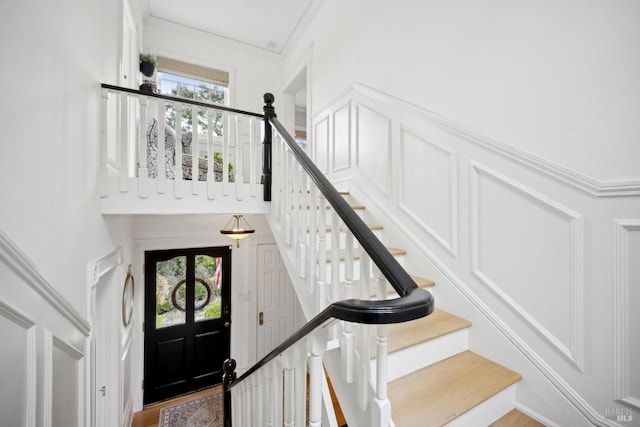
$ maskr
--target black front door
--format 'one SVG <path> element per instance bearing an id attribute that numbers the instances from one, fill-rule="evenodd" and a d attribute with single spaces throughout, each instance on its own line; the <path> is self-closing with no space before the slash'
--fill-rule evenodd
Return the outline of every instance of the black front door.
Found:
<path id="1" fill-rule="evenodd" d="M 231 251 L 229 247 L 204 248 L 151 251 L 145 253 L 145 325 L 144 404 L 148 404 L 221 383 L 223 361 L 230 356 L 230 321 L 231 317 L 230 296 L 231 270 Z"/>

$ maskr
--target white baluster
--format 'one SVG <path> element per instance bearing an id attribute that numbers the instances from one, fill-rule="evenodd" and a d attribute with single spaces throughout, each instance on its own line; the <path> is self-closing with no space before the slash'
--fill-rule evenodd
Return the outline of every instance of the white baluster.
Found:
<path id="1" fill-rule="evenodd" d="M 282 426 L 283 422 L 282 416 L 283 398 L 283 373 L 282 364 L 279 357 L 272 361 L 274 391 L 274 412 L 273 417 L 275 426 Z"/>
<path id="2" fill-rule="evenodd" d="M 388 357 L 387 332 L 388 328 L 386 324 L 377 325 L 377 331 L 376 366 L 376 394 L 373 400 L 372 409 L 372 426 L 387 427 L 391 420 L 391 404 L 387 397 Z"/>
<path id="3" fill-rule="evenodd" d="M 317 218 L 317 209 L 314 208 L 319 204 L 318 195 L 318 190 L 315 184 L 311 184 L 309 206 L 310 206 L 309 213 L 309 262 L 308 287 L 309 285 L 308 291 L 310 295 L 314 294 L 316 282 L 315 282 L 318 269 L 317 258 L 318 231 Z"/>
<path id="4" fill-rule="evenodd" d="M 275 427 L 274 411 L 275 405 L 276 404 L 274 396 L 275 396 L 275 391 L 273 362 L 262 368 L 265 372 L 264 403 L 265 410 L 264 417 L 264 425 L 267 427 Z"/>
<path id="5" fill-rule="evenodd" d="M 361 410 L 365 410 L 367 406 L 369 385 L 370 367 L 370 330 L 368 325 L 364 324 L 358 325 L 359 331 L 359 341 L 358 346 L 359 364 L 357 381 L 358 391 L 358 400 Z M 361 248 L 360 263 L 360 299 L 369 299 L 370 266 L 370 259 L 367 253 Z"/>
<path id="6" fill-rule="evenodd" d="M 326 251 L 326 230 L 325 199 L 323 195 L 319 195 L 317 208 L 318 226 L 318 247 L 317 262 L 318 266 L 317 305 L 317 312 L 321 311 L 327 306 L 326 295 L 326 272 L 327 268 Z"/>
<path id="7" fill-rule="evenodd" d="M 300 221 L 298 237 L 299 255 L 299 277 L 303 279 L 307 278 L 307 244 L 306 239 L 307 221 L 308 207 L 304 204 L 299 208 Z M 303 203 L 306 203 L 304 200 Z"/>
<path id="8" fill-rule="evenodd" d="M 148 98 L 145 96 L 139 96 L 140 115 L 139 132 L 137 148 L 138 146 L 138 169 L 137 173 L 138 181 L 138 196 L 143 199 L 148 197 L 147 191 L 148 173 L 146 161 L 146 130 L 147 118 Z"/>
<path id="9" fill-rule="evenodd" d="M 228 113 L 223 113 L 224 126 L 223 135 L 222 160 L 222 194 L 227 197 L 228 193 L 228 170 L 229 158 L 228 158 L 230 150 L 229 146 L 231 138 L 231 115 Z"/>
<path id="10" fill-rule="evenodd" d="M 295 389 L 294 366 L 294 352 L 292 348 L 289 348 L 282 356 L 284 371 L 283 379 L 284 395 L 283 409 L 284 417 L 284 427 L 293 427 L 295 418 L 295 397 L 297 390 Z"/>
<path id="11" fill-rule="evenodd" d="M 253 118 L 249 118 L 249 159 L 250 181 L 250 197 L 256 197 L 257 193 L 257 178 L 256 173 L 257 167 L 257 163 L 255 158 L 256 154 L 256 131 L 255 133 L 256 120 Z M 279 215 L 275 218 L 279 219 Z M 278 173 L 280 172 L 278 167 Z M 277 205 L 275 209 L 278 209 Z"/>
<path id="12" fill-rule="evenodd" d="M 182 137 L 182 118 L 184 110 L 184 106 L 180 104 L 175 105 L 176 117 L 176 139 L 174 147 L 174 195 L 176 199 L 181 199 L 184 193 L 183 186 L 183 160 Z M 193 178 L 193 166 L 192 168 L 192 180 Z"/>
<path id="13" fill-rule="evenodd" d="M 256 377 L 254 406 L 255 406 L 254 426 L 259 427 L 265 426 L 264 413 L 265 413 L 264 402 L 265 404 L 264 392 L 266 384 L 266 380 L 265 375 L 266 369 L 261 369 L 253 375 L 257 376 Z"/>
<path id="14" fill-rule="evenodd" d="M 355 347 L 355 336 L 353 332 L 353 324 L 350 322 L 345 322 L 343 332 L 341 338 L 341 370 L 342 378 L 348 383 L 352 383 L 354 379 Z M 345 225 L 345 268 L 344 299 L 350 299 L 354 297 L 353 292 L 353 249 L 354 237 L 350 230 Z"/>
<path id="15" fill-rule="evenodd" d="M 192 106 L 191 110 L 192 112 L 192 135 L 191 148 L 192 170 L 191 191 L 193 195 L 199 195 L 198 185 L 199 187 L 199 174 L 200 170 L 199 163 L 200 154 L 199 135 L 199 111 L 196 106 Z M 179 141 L 180 146 L 182 147 L 181 141 Z"/>
<path id="16" fill-rule="evenodd" d="M 166 176 L 165 159 L 166 155 L 165 150 L 165 113 L 165 105 L 163 101 L 159 100 L 156 104 L 157 135 L 157 160 L 156 189 L 157 193 L 164 194 L 166 187 Z"/>
<path id="17" fill-rule="evenodd" d="M 375 299 L 379 300 L 383 300 L 388 299 L 387 286 L 387 282 L 384 276 L 375 264 L 373 264 L 372 267 L 373 272 L 373 276 L 376 282 L 376 297 Z"/>
<path id="18" fill-rule="evenodd" d="M 340 256 L 339 252 L 340 248 L 340 218 L 333 208 L 331 208 L 331 276 L 331 299 L 333 302 L 338 301 L 340 297 L 339 293 L 340 287 Z"/>
<path id="19" fill-rule="evenodd" d="M 108 169 L 107 167 L 109 127 L 109 104 L 110 92 L 106 89 L 101 89 L 102 105 L 101 134 L 100 165 L 100 179 L 99 183 L 100 187 L 100 196 L 104 198 L 108 196 Z"/>
<path id="20" fill-rule="evenodd" d="M 240 126 L 241 120 L 236 114 L 235 119 L 235 164 L 235 169 L 236 173 L 235 177 L 236 197 L 237 201 L 242 201 L 244 196 L 243 191 L 244 180 L 243 175 L 243 162 L 242 147 L 241 128 Z"/>
<path id="21" fill-rule="evenodd" d="M 215 190 L 216 186 L 214 168 L 215 168 L 214 161 L 214 144 L 213 140 L 214 128 L 214 110 L 208 109 L 207 112 L 208 128 L 207 151 L 208 155 L 207 162 L 208 166 L 207 171 L 207 196 L 209 200 L 214 200 L 216 191 Z"/>
<path id="22" fill-rule="evenodd" d="M 120 153 L 119 176 L 119 192 L 128 192 L 128 178 L 129 156 L 129 147 L 128 122 L 128 117 L 129 113 L 128 108 L 128 95 L 125 93 L 121 93 L 120 96 Z"/>
<path id="23" fill-rule="evenodd" d="M 326 328 L 319 328 L 312 336 L 308 338 L 309 352 L 308 364 L 309 366 L 309 425 L 312 427 L 321 427 L 322 394 L 322 377 L 323 373 L 322 360 L 323 355 L 326 350 L 327 343 Z"/>
<path id="24" fill-rule="evenodd" d="M 285 241 L 287 245 L 291 245 L 291 226 L 293 211 L 294 202 L 293 175 L 293 166 L 292 161 L 293 161 L 291 153 L 287 150 L 286 157 L 285 168 L 286 166 L 286 181 L 287 179 L 286 198 L 285 209 L 286 209 L 284 225 L 285 237 Z"/>
<path id="25" fill-rule="evenodd" d="M 306 367 L 307 363 L 307 350 L 305 341 L 300 341 L 295 347 L 294 351 L 296 355 L 295 362 L 295 397 L 295 427 L 304 427 L 306 423 L 306 387 L 307 371 Z"/>

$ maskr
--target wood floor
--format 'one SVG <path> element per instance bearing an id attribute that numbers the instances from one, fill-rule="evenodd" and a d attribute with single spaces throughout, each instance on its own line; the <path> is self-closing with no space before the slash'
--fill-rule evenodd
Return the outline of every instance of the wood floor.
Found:
<path id="1" fill-rule="evenodd" d="M 142 411 L 135 413 L 133 418 L 132 427 L 157 427 L 159 422 L 159 415 L 162 408 L 193 399 L 215 393 L 221 391 L 222 386 L 215 386 L 217 387 L 210 388 L 191 394 L 190 394 L 166 401 L 145 407 Z"/>

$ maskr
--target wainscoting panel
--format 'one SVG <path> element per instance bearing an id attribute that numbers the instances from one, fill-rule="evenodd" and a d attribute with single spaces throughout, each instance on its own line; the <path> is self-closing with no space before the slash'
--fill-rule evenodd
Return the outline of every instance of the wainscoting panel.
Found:
<path id="1" fill-rule="evenodd" d="M 3 397 L 0 401 L 0 412 L 2 416 L 2 423 L 13 426 L 35 426 L 36 410 L 36 361 L 35 322 L 4 303 L 0 302 L 0 329 L 3 333 L 2 355 L 0 356 L 1 366 L 11 368 L 0 371 L 0 383 L 5 387 L 10 385 L 10 392 L 3 393 Z"/>
<path id="2" fill-rule="evenodd" d="M 353 160 L 349 173 L 333 172 L 329 179 L 350 191 L 350 198 L 367 207 L 367 220 L 384 226 L 383 243 L 408 250 L 404 261 L 410 272 L 436 280 L 436 305 L 473 321 L 469 339 L 479 352 L 522 373 L 525 380 L 518 385 L 518 404 L 551 421 L 548 425 L 591 425 L 616 426 L 616 409 L 640 408 L 640 340 L 640 311 L 633 308 L 640 304 L 640 183 L 636 178 L 622 182 L 611 178 L 599 179 L 570 170 L 550 158 L 541 158 L 516 148 L 518 142 L 502 141 L 443 116 L 357 82 L 314 115 L 314 123 L 336 120 L 345 105 L 351 103 Z M 335 150 L 344 149 L 334 134 L 328 144 Z M 585 419 L 577 421 L 575 410 Z"/>
<path id="3" fill-rule="evenodd" d="M 391 177 L 393 173 L 392 152 L 391 118 L 359 104 L 356 107 L 356 138 L 357 155 L 356 160 L 358 168 L 365 177 L 387 197 L 391 198 Z"/>
<path id="4" fill-rule="evenodd" d="M 335 172 L 346 169 L 351 168 L 351 126 L 350 103 L 347 103 L 336 111 L 333 115 L 333 142 L 332 146 L 333 156 L 333 172 Z"/>
<path id="5" fill-rule="evenodd" d="M 458 194 L 457 171 L 457 155 L 453 150 L 443 145 L 432 142 L 422 137 L 417 132 L 404 128 L 401 124 L 399 145 L 400 149 L 398 190 L 400 207 L 406 213 L 421 227 L 430 234 L 456 257 L 457 255 L 457 202 Z"/>
<path id="6" fill-rule="evenodd" d="M 583 361 L 582 343 L 583 339 L 582 261 L 582 217 L 573 211 L 509 178 L 476 163 L 472 163 L 473 200 L 472 239 L 472 260 L 474 273 L 568 358 L 581 370 Z M 543 305 L 540 299 L 547 295 Z M 508 263 L 510 268 L 504 268 L 504 263 Z"/>
<path id="7" fill-rule="evenodd" d="M 0 232 L 0 330 L 3 334 L 3 345 L 0 354 L 0 366 L 5 367 L 0 372 L 0 382 L 5 388 L 0 404 L 1 425 L 34 427 L 69 426 L 85 427 L 88 423 L 87 399 L 85 394 L 87 365 L 84 353 L 90 329 L 90 325 L 42 275 L 33 263 L 1 229 Z"/>
<path id="8" fill-rule="evenodd" d="M 46 331 L 45 340 L 51 339 L 51 374 L 51 416 L 52 426 L 82 427 L 84 423 L 84 417 L 83 404 L 85 399 L 84 392 L 84 356 L 83 352 Z"/>
<path id="9" fill-rule="evenodd" d="M 329 165 L 329 119 L 327 117 L 315 124 L 314 135 L 315 140 L 314 151 L 314 157 L 317 167 L 324 173 L 328 173 Z"/>
<path id="10" fill-rule="evenodd" d="M 640 368 L 637 363 L 640 358 L 640 312 L 637 308 L 640 304 L 640 263 L 638 258 L 631 255 L 640 253 L 640 220 L 619 220 L 615 222 L 614 233 L 616 246 L 615 267 L 616 296 L 615 303 L 616 311 L 615 328 L 616 350 L 616 399 L 640 409 Z"/>

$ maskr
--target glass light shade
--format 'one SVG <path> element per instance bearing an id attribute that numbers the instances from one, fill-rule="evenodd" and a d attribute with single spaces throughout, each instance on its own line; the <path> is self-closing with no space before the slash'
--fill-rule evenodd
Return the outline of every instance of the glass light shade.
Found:
<path id="1" fill-rule="evenodd" d="M 230 238 L 236 240 L 236 244 L 239 249 L 240 244 L 240 240 L 247 237 L 256 231 L 248 224 L 248 222 L 244 219 L 243 215 L 234 215 L 231 219 L 227 224 L 220 232 Z"/>

